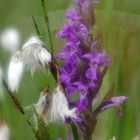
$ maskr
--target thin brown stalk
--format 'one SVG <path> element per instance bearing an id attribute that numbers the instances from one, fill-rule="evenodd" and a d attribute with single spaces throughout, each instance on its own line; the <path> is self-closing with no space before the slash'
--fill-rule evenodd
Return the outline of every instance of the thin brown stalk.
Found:
<path id="1" fill-rule="evenodd" d="M 32 19 L 37 33 L 38 35 L 39 36 L 40 36 L 40 32 L 35 19 L 34 15 L 32 15 Z"/>
<path id="2" fill-rule="evenodd" d="M 50 26 L 49 19 L 46 6 L 45 4 L 45 0 L 41 0 L 41 4 L 42 4 L 43 11 L 45 22 L 47 26 L 47 30 L 48 32 L 50 45 L 51 51 L 52 56 L 54 55 L 53 44 L 51 35 Z M 52 58 L 53 58 L 54 57 L 52 57 Z"/>
<path id="3" fill-rule="evenodd" d="M 2 82 L 7 92 L 11 98 L 13 102 L 18 110 L 23 116 L 27 123 L 31 128 L 35 134 L 36 136 L 36 132 L 30 121 L 28 120 L 26 116 L 23 108 L 18 100 L 14 94 L 9 88 L 8 85 L 4 79 L 3 77 Z"/>

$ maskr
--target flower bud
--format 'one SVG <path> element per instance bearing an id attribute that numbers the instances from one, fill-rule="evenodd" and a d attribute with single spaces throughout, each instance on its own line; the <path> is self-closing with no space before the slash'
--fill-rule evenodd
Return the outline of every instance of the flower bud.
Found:
<path id="1" fill-rule="evenodd" d="M 78 9 L 81 16 L 83 20 L 85 25 L 90 28 L 95 24 L 95 18 L 93 10 L 93 4 L 92 0 L 75 0 L 76 4 L 78 5 Z"/>
<path id="2" fill-rule="evenodd" d="M 8 71 L 8 82 L 10 90 L 13 92 L 16 90 L 18 90 L 18 89 L 21 79 L 23 71 L 23 66 L 21 52 L 19 51 L 17 52 L 16 53 L 12 58 L 11 58 Z"/>

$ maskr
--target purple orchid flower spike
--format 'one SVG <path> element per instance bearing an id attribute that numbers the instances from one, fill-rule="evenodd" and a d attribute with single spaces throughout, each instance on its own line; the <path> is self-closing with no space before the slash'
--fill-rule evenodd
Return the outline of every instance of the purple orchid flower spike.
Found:
<path id="1" fill-rule="evenodd" d="M 99 88 L 101 84 L 101 79 L 103 78 L 101 74 L 103 69 L 107 67 L 108 67 L 109 63 L 110 63 L 110 59 L 107 54 L 104 50 L 100 50 L 98 46 L 99 45 L 98 40 L 93 40 L 90 33 L 90 29 L 88 27 L 85 22 L 85 20 L 79 11 L 84 5 L 86 9 L 88 12 L 88 6 L 92 7 L 91 0 L 83 2 L 83 6 L 80 0 L 79 1 L 77 0 L 77 9 L 70 9 L 67 13 L 67 23 L 65 24 L 63 29 L 57 33 L 57 37 L 60 38 L 66 39 L 66 46 L 61 49 L 61 53 L 57 55 L 57 58 L 61 59 L 64 63 L 63 67 L 59 67 L 60 79 L 60 80 L 68 95 L 69 96 L 71 96 L 71 94 L 80 93 L 80 95 L 76 102 L 77 106 L 78 107 L 80 112 L 85 110 L 87 106 L 91 104 L 93 97 L 92 98 L 90 102 L 89 103 L 90 94 L 97 94 L 95 93 L 91 93 L 95 90 L 99 89 Z M 91 14 L 90 17 L 91 19 Z"/>
<path id="2" fill-rule="evenodd" d="M 98 106 L 96 110 L 93 110 L 92 105 L 93 102 L 98 100 L 97 96 L 101 87 L 104 76 L 106 75 L 107 69 L 111 61 L 110 58 L 105 50 L 103 50 L 102 44 L 101 39 L 102 41 L 102 36 L 98 35 L 93 37 L 92 29 L 95 25 L 95 19 L 93 9 L 93 4 L 92 0 L 75 0 L 76 4 L 76 8 L 68 10 L 67 15 L 66 13 L 67 22 L 61 30 L 57 33 L 57 37 L 65 40 L 66 42 L 65 46 L 61 50 L 60 54 L 57 55 L 57 58 L 63 61 L 63 65 L 59 67 L 60 81 L 62 85 L 65 90 L 69 105 L 70 108 L 76 107 L 78 111 L 79 117 L 75 122 L 76 122 L 80 129 L 84 134 L 85 140 L 91 140 L 92 133 L 95 127 L 96 123 L 96 118 L 99 113 L 105 110 L 109 107 L 115 107 L 119 108 L 120 104 L 121 104 L 128 98 L 123 96 L 110 98 L 104 101 Z M 73 100 L 72 95 L 77 95 L 75 100 Z"/>

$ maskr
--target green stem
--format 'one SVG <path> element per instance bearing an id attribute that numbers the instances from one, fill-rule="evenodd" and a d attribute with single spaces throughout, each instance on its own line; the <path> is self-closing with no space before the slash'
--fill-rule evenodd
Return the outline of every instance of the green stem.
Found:
<path id="1" fill-rule="evenodd" d="M 38 35 L 39 36 L 40 36 L 40 32 L 37 25 L 34 15 L 32 15 L 32 19 L 35 26 L 36 31 Z"/>
<path id="2" fill-rule="evenodd" d="M 51 48 L 52 62 L 51 70 L 55 79 L 58 80 L 57 77 L 57 69 L 55 65 L 56 64 L 54 56 L 54 53 L 52 40 L 50 28 L 49 18 L 48 15 L 45 3 L 45 0 L 41 0 L 42 5 L 43 9 L 44 17 L 47 27 L 47 29 L 49 37 L 50 45 Z M 72 124 L 71 125 L 71 126 L 73 134 L 74 140 L 79 140 L 78 132 L 76 127 L 74 123 Z"/>
<path id="3" fill-rule="evenodd" d="M 45 4 L 45 0 L 41 0 L 43 10 L 45 22 L 47 26 L 47 28 L 49 39 L 51 51 L 51 54 L 52 58 L 51 56 L 52 61 L 51 66 L 51 73 L 52 71 L 54 78 L 57 80 L 55 81 L 59 80 L 57 78 L 57 71 L 56 64 L 56 60 L 54 56 L 54 52 L 52 39 L 50 27 L 49 19 L 46 6 Z"/>
<path id="4" fill-rule="evenodd" d="M 16 99 L 16 95 L 15 97 L 13 91 L 12 93 L 8 86 L 5 80 L 3 78 L 2 80 L 3 84 L 5 88 L 10 96 L 13 102 L 17 108 L 18 110 L 22 115 L 26 121 L 27 123 L 31 128 L 35 135 L 36 135 L 36 132 L 34 128 L 31 123 L 26 116 L 24 110 L 21 105 L 17 98 Z"/>
<path id="5" fill-rule="evenodd" d="M 74 140 L 79 140 L 78 132 L 75 124 L 73 122 L 71 125 L 73 136 Z"/>
<path id="6" fill-rule="evenodd" d="M 54 55 L 53 44 L 51 34 L 50 26 L 49 19 L 46 6 L 45 4 L 45 0 L 41 0 L 42 5 L 43 9 L 44 17 L 47 27 L 48 35 L 49 35 L 49 39 L 51 51 L 52 56 Z M 53 58 L 54 57 L 52 57 L 52 58 Z"/>

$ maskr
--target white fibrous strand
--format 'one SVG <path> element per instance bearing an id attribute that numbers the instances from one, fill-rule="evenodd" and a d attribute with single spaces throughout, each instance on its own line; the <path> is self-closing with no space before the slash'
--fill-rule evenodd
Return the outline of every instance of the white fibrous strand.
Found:
<path id="1" fill-rule="evenodd" d="M 61 87 L 59 86 L 61 85 L 57 86 L 54 92 L 53 99 L 52 99 L 51 114 L 51 121 L 62 121 L 64 122 L 66 118 L 71 118 L 76 119 L 77 115 L 76 116 L 76 111 L 77 109 L 76 108 L 70 109 L 69 109 L 67 100 L 63 91 Z"/>
<path id="2" fill-rule="evenodd" d="M 49 66 L 50 61 L 51 63 L 51 55 L 46 49 L 42 47 L 43 45 L 42 41 L 37 37 L 35 36 L 33 36 L 28 40 L 27 41 L 23 46 L 22 49 L 23 59 L 26 66 L 30 69 L 32 74 L 33 74 L 33 73 L 38 65 L 39 64 L 46 68 L 50 67 Z"/>
<path id="3" fill-rule="evenodd" d="M 18 89 L 21 79 L 23 71 L 23 67 L 22 56 L 20 51 L 17 51 L 15 55 L 11 58 L 8 71 L 8 84 L 11 91 L 14 92 L 15 90 L 19 90 Z"/>
<path id="4" fill-rule="evenodd" d="M 44 67 L 48 68 L 49 66 L 50 61 L 51 63 L 51 55 L 46 49 L 42 48 L 38 49 L 36 56 L 36 60 Z"/>
<path id="5" fill-rule="evenodd" d="M 10 140 L 10 131 L 8 126 L 6 125 L 8 124 L 1 124 L 0 127 L 0 140 Z"/>

